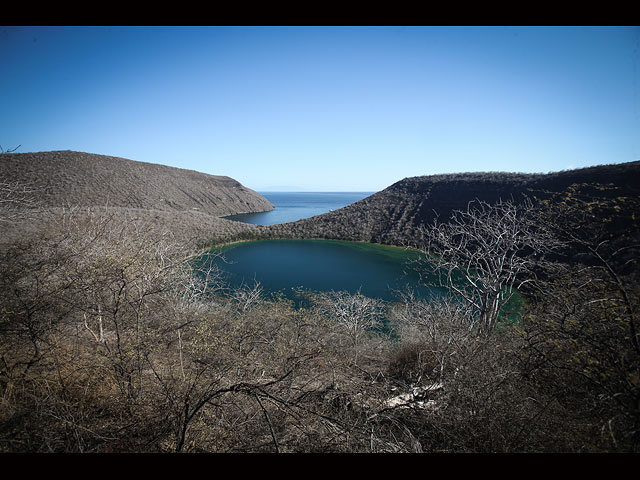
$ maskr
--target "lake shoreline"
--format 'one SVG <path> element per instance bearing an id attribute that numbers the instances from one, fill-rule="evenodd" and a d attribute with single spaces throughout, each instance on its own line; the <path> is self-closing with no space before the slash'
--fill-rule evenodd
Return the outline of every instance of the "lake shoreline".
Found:
<path id="1" fill-rule="evenodd" d="M 213 263 L 224 262 L 218 265 L 236 284 L 241 285 L 252 279 L 257 280 L 269 291 L 275 292 L 298 287 L 315 291 L 345 290 L 354 293 L 361 291 L 364 295 L 389 300 L 397 295 L 393 292 L 403 291 L 407 288 L 421 291 L 425 298 L 429 297 L 431 288 L 420 282 L 420 274 L 412 268 L 424 254 L 418 250 L 390 245 L 375 244 L 370 242 L 329 239 L 280 238 L 276 239 L 243 239 L 218 244 L 207 250 Z"/>

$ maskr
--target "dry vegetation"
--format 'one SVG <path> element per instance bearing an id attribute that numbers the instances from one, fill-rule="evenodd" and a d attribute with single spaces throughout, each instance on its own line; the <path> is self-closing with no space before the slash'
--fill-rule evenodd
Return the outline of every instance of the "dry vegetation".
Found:
<path id="1" fill-rule="evenodd" d="M 219 217 L 233 214 L 271 210 L 274 206 L 263 197 L 228 177 L 209 175 L 193 171 L 108 156 L 69 151 L 32 153 L 5 153 L 0 156 L 0 185 L 7 186 L 3 203 L 11 201 L 12 205 L 3 205 L 5 222 L 11 220 L 9 213 L 25 215 L 25 206 L 29 206 L 29 221 L 13 222 L 0 231 L 0 243 L 7 243 L 48 227 L 51 222 L 59 222 L 72 211 L 75 216 L 90 215 L 92 211 L 105 211 L 126 221 L 135 223 L 142 228 L 151 227 L 171 231 L 177 240 L 199 244 L 239 236 L 258 229 L 251 225 L 228 221 Z M 16 198 L 8 199 L 9 194 Z"/>
<path id="2" fill-rule="evenodd" d="M 476 209 L 462 210 L 450 223 L 443 220 L 422 235 L 439 254 L 462 272 L 466 272 L 465 253 L 501 251 L 514 263 L 502 262 L 518 278 L 512 284 L 530 299 L 519 323 L 487 317 L 477 305 L 448 297 L 428 302 L 407 296 L 393 305 L 342 292 L 309 295 L 309 307 L 297 309 L 285 299 L 265 298 L 258 284 L 231 291 L 202 257 L 197 242 L 186 242 L 166 219 L 177 219 L 166 211 L 155 222 L 129 221 L 136 209 L 72 208 L 59 212 L 43 227 L 0 248 L 0 452 L 637 452 L 640 447 L 640 351 L 638 347 L 639 276 L 635 263 L 639 230 L 635 217 L 640 201 L 617 190 L 572 187 L 530 206 L 484 204 L 490 223 Z M 18 200 L 2 211 L 6 225 L 32 220 L 35 211 L 18 206 L 32 194 L 13 182 L 9 198 Z M 499 272 L 495 266 L 469 277 L 482 294 Z M 236 231 L 234 235 L 265 235 L 264 229 Z M 554 235 L 553 251 L 542 251 L 548 235 Z M 528 242 L 503 242 L 504 238 L 517 239 L 520 231 Z M 527 230 L 513 231 L 518 219 L 526 222 Z M 376 329 L 383 315 L 391 329 Z M 504 207 L 516 216 L 493 215 Z M 482 228 L 485 246 L 473 238 Z"/>
<path id="3" fill-rule="evenodd" d="M 85 207 L 94 206 L 131 208 L 143 210 L 194 211 L 216 216 L 271 210 L 273 206 L 268 200 L 229 177 L 210 175 L 194 171 L 114 157 L 73 151 L 56 151 L 32 153 L 10 153 L 0 155 L 0 169 L 3 181 L 8 183 L 19 182 L 37 190 L 41 205 L 51 207 Z"/>
<path id="4" fill-rule="evenodd" d="M 338 210 L 295 222 L 271 226 L 261 234 L 267 237 L 321 238 L 363 241 L 404 246 L 419 246 L 422 241 L 422 226 L 431 224 L 438 217 L 445 223 L 455 210 L 465 210 L 470 202 L 477 200 L 492 204 L 502 201 L 520 202 L 527 197 L 547 198 L 551 195 L 566 191 L 570 185 L 595 183 L 616 185 L 618 189 L 613 196 L 640 197 L 640 162 L 632 162 L 621 165 L 609 165 L 545 174 L 525 174 L 497 172 L 438 175 L 406 178 L 367 198 Z"/>

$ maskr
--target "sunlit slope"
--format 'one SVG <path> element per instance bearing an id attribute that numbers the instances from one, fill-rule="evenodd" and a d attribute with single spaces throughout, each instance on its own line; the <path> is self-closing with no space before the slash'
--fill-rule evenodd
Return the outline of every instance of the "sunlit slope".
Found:
<path id="1" fill-rule="evenodd" d="M 150 227 L 160 235 L 170 233 L 178 242 L 204 244 L 254 232 L 255 226 L 223 219 L 219 216 L 271 210 L 274 205 L 256 192 L 247 188 L 232 178 L 110 156 L 70 151 L 54 151 L 50 152 L 0 154 L 0 183 L 18 190 L 18 197 L 27 200 L 21 204 L 8 202 L 0 206 L 0 218 L 15 218 L 10 222 L 5 222 L 0 232 L 0 245 L 25 238 L 35 232 L 49 229 L 72 212 L 74 221 L 100 212 L 126 224 L 135 224 L 142 229 Z M 13 210 L 28 207 L 28 214 L 18 216 L 2 214 L 7 205 Z"/>
<path id="2" fill-rule="evenodd" d="M 52 207 L 85 206 L 100 206 L 133 208 L 147 210 L 173 210 L 184 211 L 191 210 L 218 216 L 272 210 L 273 206 L 268 200 L 230 177 L 216 176 L 189 170 L 103 155 L 71 151 L 54 151 L 48 152 L 0 154 L 0 175 L 4 181 L 28 184 L 37 194 L 41 205 Z"/>

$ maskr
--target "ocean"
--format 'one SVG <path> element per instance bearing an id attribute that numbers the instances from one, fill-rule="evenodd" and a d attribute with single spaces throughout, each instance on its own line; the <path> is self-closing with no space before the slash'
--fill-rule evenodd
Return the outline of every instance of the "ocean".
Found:
<path id="1" fill-rule="evenodd" d="M 289 222 L 307 218 L 341 208 L 358 201 L 371 195 L 376 192 L 258 192 L 275 205 L 275 209 L 267 212 L 233 215 L 224 218 L 256 225 L 270 225 Z"/>

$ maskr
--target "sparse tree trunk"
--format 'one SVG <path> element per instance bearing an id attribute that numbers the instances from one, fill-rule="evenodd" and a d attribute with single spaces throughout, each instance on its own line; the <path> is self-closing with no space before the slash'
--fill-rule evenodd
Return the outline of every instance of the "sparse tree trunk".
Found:
<path id="1" fill-rule="evenodd" d="M 433 225 L 420 229 L 425 242 L 422 250 L 426 254 L 420 265 L 429 285 L 445 287 L 461 300 L 473 306 L 479 319 L 479 328 L 486 333 L 493 330 L 503 308 L 516 292 L 535 279 L 534 267 L 542 262 L 544 254 L 553 250 L 558 244 L 557 239 L 550 234 L 542 223 L 537 221 L 532 204 L 528 201 L 520 204 L 504 200 L 493 205 L 478 200 L 470 203 L 465 211 L 454 211 L 448 223 L 440 223 L 436 220 Z"/>

